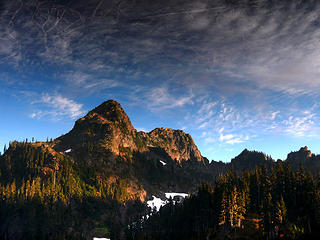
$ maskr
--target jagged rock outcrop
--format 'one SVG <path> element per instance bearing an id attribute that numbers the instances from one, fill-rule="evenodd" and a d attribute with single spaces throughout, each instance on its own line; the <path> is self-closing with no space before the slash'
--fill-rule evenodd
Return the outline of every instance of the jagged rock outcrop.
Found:
<path id="1" fill-rule="evenodd" d="M 303 147 L 301 147 L 299 151 L 291 152 L 287 155 L 287 161 L 288 161 L 292 164 L 298 164 L 303 161 L 305 161 L 309 158 L 310 158 L 315 154 L 312 154 L 310 150 L 309 150 L 307 146 Z"/>
<path id="2" fill-rule="evenodd" d="M 201 154 L 190 135 L 185 133 L 181 130 L 176 130 L 169 128 L 156 128 L 148 134 L 148 146 L 155 146 L 163 148 L 170 157 L 175 160 L 179 162 L 186 160 L 192 160 L 202 162 L 203 158 Z"/>
<path id="3" fill-rule="evenodd" d="M 301 165 L 309 171 L 314 175 L 317 175 L 320 167 L 320 155 L 316 155 L 311 152 L 307 146 L 303 147 L 301 147 L 299 151 L 291 152 L 287 155 L 286 163 L 287 161 L 293 169 L 298 169 Z"/>

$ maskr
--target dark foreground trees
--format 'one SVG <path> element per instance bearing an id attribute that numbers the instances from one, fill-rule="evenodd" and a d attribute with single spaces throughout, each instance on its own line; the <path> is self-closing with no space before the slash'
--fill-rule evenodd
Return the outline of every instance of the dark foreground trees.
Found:
<path id="1" fill-rule="evenodd" d="M 54 240 L 75 239 L 92 239 L 92 236 L 110 237 L 115 240 L 122 237 L 123 227 L 127 223 L 124 216 L 143 215 L 146 207 L 136 198 L 126 190 L 131 183 L 124 177 L 108 183 L 108 174 L 101 178 L 102 165 L 97 170 L 93 166 L 89 166 L 84 162 L 76 162 L 67 154 L 45 151 L 40 147 L 45 143 L 35 144 L 13 142 L 0 159 L 0 239 L 50 239 Z"/>
<path id="2" fill-rule="evenodd" d="M 5 153 L 0 156 L 0 239 L 88 239 L 92 236 L 111 237 L 112 240 L 121 239 L 186 239 L 310 239 L 319 237 L 320 221 L 320 181 L 304 170 L 302 166 L 295 171 L 291 170 L 289 165 L 279 161 L 272 170 L 262 166 L 252 171 L 245 171 L 238 175 L 231 171 L 217 178 L 213 185 L 203 184 L 196 195 L 192 195 L 181 204 L 175 204 L 172 200 L 158 212 L 149 213 L 146 217 L 146 207 L 128 188 L 135 189 L 139 187 L 128 180 L 128 174 L 134 170 L 131 164 L 117 160 L 118 179 L 112 177 L 113 170 L 101 160 L 97 159 L 98 166 L 88 165 L 86 159 L 76 161 L 67 154 L 50 151 L 49 143 L 12 143 Z M 88 146 L 84 147 L 83 151 L 88 151 Z"/>
<path id="3" fill-rule="evenodd" d="M 267 170 L 264 166 L 260 167 L 253 171 L 246 171 L 237 176 L 233 171 L 229 171 L 227 174 L 216 179 L 214 186 L 204 184 L 200 187 L 197 195 L 193 195 L 185 200 L 182 204 L 176 204 L 170 203 L 162 208 L 159 212 L 151 214 L 149 218 L 138 225 L 132 223 L 127 230 L 127 239 L 195 239 L 310 239 L 320 237 L 320 187 L 320 181 L 316 180 L 301 167 L 296 171 L 292 171 L 289 165 L 278 162 L 277 166 L 271 170 Z"/>

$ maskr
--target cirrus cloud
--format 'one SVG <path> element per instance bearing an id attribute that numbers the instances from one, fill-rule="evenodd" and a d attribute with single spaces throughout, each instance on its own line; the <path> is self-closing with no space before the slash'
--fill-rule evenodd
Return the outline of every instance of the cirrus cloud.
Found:
<path id="1" fill-rule="evenodd" d="M 74 119 L 84 114 L 83 105 L 76 102 L 72 100 L 62 96 L 58 94 L 52 95 L 47 94 L 43 94 L 39 100 L 33 102 L 33 104 L 37 105 L 37 110 L 36 110 L 29 116 L 32 118 L 38 118 L 36 119 L 44 118 L 48 118 L 52 120 L 59 120 L 66 117 L 69 118 Z"/>

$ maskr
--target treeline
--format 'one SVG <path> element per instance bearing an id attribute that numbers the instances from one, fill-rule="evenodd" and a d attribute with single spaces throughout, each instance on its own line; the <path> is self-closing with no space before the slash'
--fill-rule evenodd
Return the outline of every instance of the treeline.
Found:
<path id="1" fill-rule="evenodd" d="M 171 201 L 157 212 L 153 212 L 149 217 L 142 217 L 130 225 L 127 230 L 127 239 L 134 240 L 146 239 L 150 240 L 157 239 L 183 239 L 187 240 L 206 239 L 308 239 L 320 237 L 320 183 L 319 178 L 315 179 L 310 173 L 306 172 L 302 166 L 296 171 L 291 170 L 289 164 L 278 161 L 276 167 L 269 170 L 263 165 L 254 170 L 246 171 L 237 176 L 232 169 L 224 175 L 217 178 L 214 185 L 204 184 L 199 188 L 197 195 L 193 195 L 181 204 L 175 204 Z"/>
<path id="2" fill-rule="evenodd" d="M 123 211 L 130 211 L 136 216 L 135 208 L 142 212 L 139 202 L 132 193 L 127 192 L 127 188 L 131 187 L 131 182 L 125 178 L 110 180 L 107 175 L 103 175 L 103 166 L 98 169 L 89 165 L 85 162 L 75 162 L 73 158 L 64 153 L 58 153 L 51 148 L 49 143 L 43 143 L 13 142 L 0 158 L 0 239 L 87 239 L 94 235 L 110 236 L 114 239 L 120 238 L 123 223 Z M 125 210 L 123 206 L 124 201 L 128 203 Z"/>

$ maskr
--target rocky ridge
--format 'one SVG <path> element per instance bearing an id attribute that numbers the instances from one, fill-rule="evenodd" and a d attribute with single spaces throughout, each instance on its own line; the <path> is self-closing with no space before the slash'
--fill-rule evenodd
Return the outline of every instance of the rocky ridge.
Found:
<path id="1" fill-rule="evenodd" d="M 56 141 L 56 148 L 62 151 L 65 149 L 76 149 L 87 144 L 97 144 L 109 151 L 116 156 L 120 156 L 124 158 L 129 157 L 127 153 L 138 152 L 147 152 L 154 148 L 159 148 L 165 151 L 167 155 L 179 163 L 191 160 L 197 162 L 205 162 L 201 154 L 190 135 L 185 133 L 181 130 L 176 130 L 168 128 L 157 128 L 148 133 L 143 132 L 139 132 L 133 127 L 129 118 L 119 103 L 113 100 L 110 100 L 103 103 L 91 111 L 84 117 L 77 120 L 72 130 L 68 133 L 60 137 Z"/>

